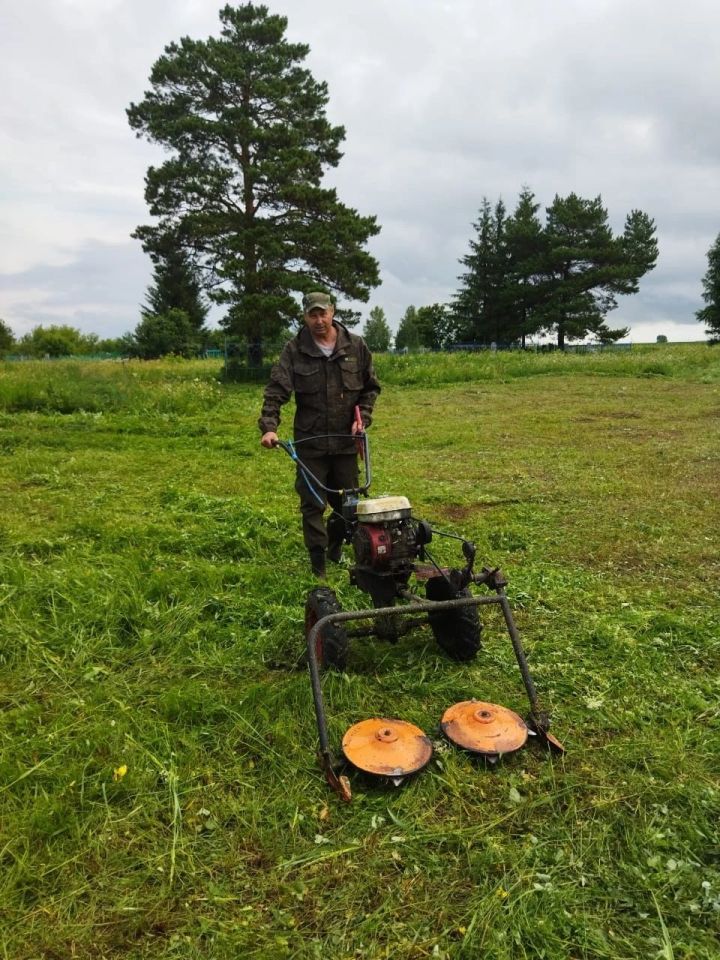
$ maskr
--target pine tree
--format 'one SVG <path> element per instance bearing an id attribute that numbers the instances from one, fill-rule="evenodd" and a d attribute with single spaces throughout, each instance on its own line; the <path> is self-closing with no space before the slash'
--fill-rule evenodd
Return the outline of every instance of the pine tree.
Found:
<path id="1" fill-rule="evenodd" d="M 572 193 L 564 198 L 557 196 L 547 211 L 542 272 L 543 301 L 538 309 L 544 327 L 556 330 L 558 347 L 564 348 L 566 339 L 581 339 L 591 332 L 606 342 L 625 336 L 628 329 L 612 330 L 604 323 L 605 315 L 617 306 L 617 295 L 637 292 L 639 279 L 654 266 L 658 255 L 654 221 L 641 211 L 633 211 L 627 217 L 623 236 L 614 237 L 600 196 L 588 201 Z"/>
<path id="2" fill-rule="evenodd" d="M 344 128 L 331 125 L 326 116 L 328 92 L 303 66 L 309 46 L 286 40 L 287 18 L 270 15 L 266 6 L 246 3 L 236 7 L 227 5 L 220 11 L 221 37 L 199 42 L 186 37 L 169 45 L 151 70 L 151 90 L 127 111 L 130 124 L 137 134 L 168 149 L 172 155 L 161 165 L 147 170 L 145 196 L 157 224 L 139 227 L 135 234 L 148 252 L 158 253 L 166 236 L 174 235 L 205 273 L 204 282 L 215 302 L 229 304 L 227 327 L 252 341 L 274 335 L 298 318 L 297 293 L 320 287 L 363 301 L 379 282 L 377 262 L 364 248 L 368 239 L 379 232 L 375 217 L 364 217 L 340 202 L 335 191 L 320 184 L 326 170 L 340 163 Z"/>
<path id="3" fill-rule="evenodd" d="M 720 343 L 720 233 L 707 253 L 708 263 L 708 269 L 702 281 L 703 289 L 702 297 L 707 305 L 696 312 L 697 319 L 706 325 L 706 333 L 711 343 Z"/>
<path id="4" fill-rule="evenodd" d="M 363 337 L 367 345 L 372 352 L 387 352 L 390 348 L 392 338 L 392 334 L 386 318 L 384 310 L 380 307 L 375 307 L 370 310 L 369 318 L 363 329 Z"/>

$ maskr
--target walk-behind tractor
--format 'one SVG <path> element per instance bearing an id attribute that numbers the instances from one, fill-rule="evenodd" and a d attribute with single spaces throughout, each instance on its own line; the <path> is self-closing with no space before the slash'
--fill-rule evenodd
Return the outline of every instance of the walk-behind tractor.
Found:
<path id="1" fill-rule="evenodd" d="M 324 486 L 303 463 L 296 443 L 277 441 L 295 463 L 311 493 L 324 505 L 322 492 L 340 494 L 343 513 L 330 519 L 343 524 L 345 541 L 353 546 L 354 564 L 349 568 L 350 582 L 371 597 L 372 608 L 343 611 L 333 590 L 323 585 L 309 592 L 305 609 L 306 646 L 319 736 L 319 757 L 327 781 L 344 801 L 352 798 L 347 772 L 353 767 L 368 775 L 383 778 L 397 785 L 426 766 L 432 755 L 432 743 L 420 728 L 400 719 L 376 718 L 362 720 L 347 730 L 342 741 L 343 759 L 336 759 L 331 750 L 321 685 L 321 672 L 328 668 L 345 669 L 351 639 L 373 635 L 391 643 L 414 628 L 429 625 L 439 646 L 454 661 L 474 660 L 481 646 L 478 607 L 496 605 L 502 612 L 531 708 L 525 720 L 505 707 L 477 700 L 458 702 L 445 711 L 439 727 L 450 742 L 494 764 L 502 755 L 523 747 L 530 734 L 553 751 L 564 752 L 562 744 L 549 732 L 549 715 L 541 707 L 506 593 L 507 581 L 499 568 L 475 569 L 476 548 L 472 542 L 454 534 L 442 532 L 413 516 L 409 500 L 403 496 L 367 497 L 372 477 L 367 435 L 361 430 L 355 438 L 364 467 L 364 483 L 357 488 L 335 492 Z M 459 568 L 440 568 L 428 547 L 438 537 L 458 540 L 465 563 Z M 344 625 L 354 620 L 367 622 L 349 629 Z M 472 586 L 486 588 L 482 595 L 471 592 Z M 422 585 L 424 599 L 416 592 Z"/>

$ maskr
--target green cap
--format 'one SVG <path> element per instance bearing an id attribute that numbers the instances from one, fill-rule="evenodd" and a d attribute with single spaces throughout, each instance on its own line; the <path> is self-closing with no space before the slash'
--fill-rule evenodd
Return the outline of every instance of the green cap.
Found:
<path id="1" fill-rule="evenodd" d="M 305 295 L 303 299 L 303 310 L 307 313 L 316 308 L 325 310 L 333 306 L 331 298 L 328 294 L 318 291 L 314 291 Z"/>

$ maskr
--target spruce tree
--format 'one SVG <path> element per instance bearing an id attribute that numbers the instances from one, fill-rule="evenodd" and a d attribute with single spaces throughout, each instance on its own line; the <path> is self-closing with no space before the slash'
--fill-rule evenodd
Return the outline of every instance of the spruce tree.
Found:
<path id="1" fill-rule="evenodd" d="M 702 281 L 703 289 L 702 296 L 706 306 L 696 312 L 697 319 L 706 325 L 706 333 L 711 343 L 720 343 L 720 233 L 707 253 L 708 263 L 708 269 Z"/>
<path id="2" fill-rule="evenodd" d="M 534 193 L 525 185 L 521 190 L 515 210 L 506 223 L 505 235 L 508 263 L 507 276 L 503 299 L 508 330 L 507 339 L 510 343 L 518 340 L 525 347 L 526 337 L 537 332 L 542 322 L 537 311 L 545 295 L 542 270 L 543 254 L 545 244 L 543 226 L 538 216 L 540 206 L 535 200 Z"/>
<path id="3" fill-rule="evenodd" d="M 363 329 L 363 337 L 369 349 L 373 352 L 386 352 L 390 349 L 390 345 L 392 340 L 392 333 L 388 324 L 384 310 L 380 307 L 375 307 L 370 310 L 369 318 Z"/>
<path id="4" fill-rule="evenodd" d="M 589 329 L 602 323 L 605 304 L 597 302 L 592 292 L 598 283 L 598 263 L 608 260 L 613 239 L 606 211 L 599 196 L 593 200 L 586 200 L 572 193 L 564 199 L 557 194 L 547 212 L 545 235 L 547 243 L 544 260 L 544 270 L 549 277 L 548 296 L 544 306 L 545 327 L 556 330 L 558 348 L 564 349 L 566 340 L 583 338 Z"/>
<path id="5" fill-rule="evenodd" d="M 454 338 L 456 342 L 474 342 L 480 337 L 481 320 L 484 311 L 493 255 L 493 237 L 491 205 L 487 197 L 483 197 L 478 219 L 472 225 L 476 236 L 470 240 L 470 252 L 460 259 L 460 263 L 467 269 L 458 277 L 460 287 L 452 305 L 454 328 Z"/>
<path id="6" fill-rule="evenodd" d="M 615 292 L 623 295 L 637 293 L 639 289 L 639 279 L 646 273 L 654 269 L 658 256 L 658 249 L 655 221 L 641 210 L 634 209 L 627 215 L 622 236 L 618 241 L 620 255 L 614 266 L 619 275 L 614 286 Z"/>
<path id="7" fill-rule="evenodd" d="M 506 212 L 503 200 L 499 199 L 493 210 L 486 196 L 482 202 L 478 219 L 473 225 L 475 236 L 470 242 L 470 252 L 459 261 L 467 269 L 459 278 L 461 285 L 452 305 L 454 336 L 456 342 L 475 342 L 488 344 L 492 342 L 505 342 L 508 336 L 505 305 L 508 270 L 508 257 L 505 234 L 506 222 Z"/>
<path id="8" fill-rule="evenodd" d="M 303 65 L 309 46 L 286 40 L 287 19 L 269 13 L 266 6 L 247 3 L 237 6 L 226 5 L 220 12 L 221 35 L 200 42 L 186 37 L 168 45 L 150 73 L 151 88 L 141 102 L 128 108 L 129 123 L 138 135 L 162 146 L 171 154 L 164 163 L 147 171 L 145 196 L 156 224 L 139 227 L 135 233 L 147 251 L 158 253 L 166 236 L 174 236 L 203 270 L 211 299 L 228 305 L 227 328 L 253 341 L 275 335 L 299 317 L 296 295 L 320 287 L 362 301 L 379 282 L 377 261 L 364 249 L 368 239 L 380 231 L 373 216 L 363 216 L 340 202 L 334 189 L 320 185 L 325 172 L 340 162 L 344 127 L 331 125 L 326 116 L 327 84 L 317 81 Z"/>
<path id="9" fill-rule="evenodd" d="M 187 316 L 194 331 L 198 333 L 202 333 L 208 310 L 208 305 L 202 294 L 202 288 L 197 272 L 183 247 L 172 236 L 162 238 L 161 247 L 152 257 L 154 262 L 153 283 L 148 289 L 142 312 L 143 317 L 163 315 L 174 309 L 182 310 Z"/>
<path id="10" fill-rule="evenodd" d="M 395 340 L 395 350 L 412 350 L 417 349 L 421 346 L 420 333 L 417 320 L 417 311 L 415 307 L 411 305 L 406 310 L 401 320 Z"/>

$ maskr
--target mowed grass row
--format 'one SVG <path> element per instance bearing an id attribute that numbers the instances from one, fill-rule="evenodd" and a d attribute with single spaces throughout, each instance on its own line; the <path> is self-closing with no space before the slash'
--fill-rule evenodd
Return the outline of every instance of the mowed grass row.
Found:
<path id="1" fill-rule="evenodd" d="M 261 389 L 217 383 L 217 363 L 97 364 L 6 364 L 0 367 L 0 698 L 1 939 L 6 957 L 273 957 L 715 958 L 720 916 L 718 754 L 720 359 L 714 350 L 700 345 L 586 356 L 526 355 L 378 358 L 384 388 L 372 433 L 376 493 L 406 493 L 417 515 L 476 540 L 481 562 L 502 565 L 537 684 L 569 753 L 560 760 L 529 747 L 490 770 L 442 744 L 436 726 L 447 705 L 475 695 L 526 712 L 522 684 L 500 621 L 487 615 L 483 650 L 473 665 L 452 665 L 422 630 L 392 647 L 358 640 L 347 675 L 327 675 L 324 685 L 335 743 L 350 723 L 371 715 L 397 716 L 420 724 L 438 744 L 431 767 L 399 791 L 354 779 L 354 801 L 343 807 L 328 790 L 315 763 L 316 732 L 308 676 L 294 666 L 302 647 L 303 603 L 313 581 L 307 573 L 289 462 L 281 453 L 260 451 L 256 426 Z M 330 578 L 346 608 L 366 603 L 338 569 Z M 435 550 L 443 561 L 455 562 L 454 544 Z"/>

